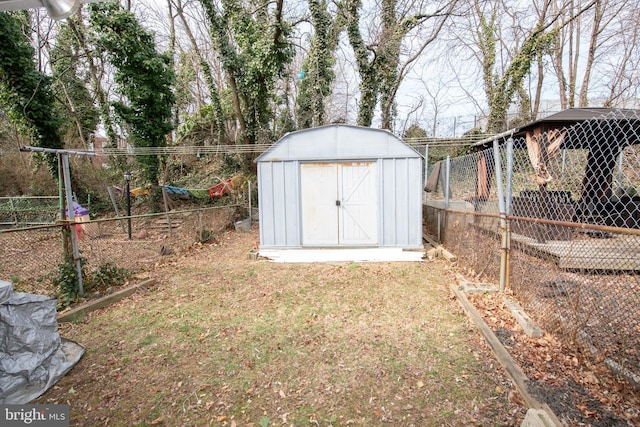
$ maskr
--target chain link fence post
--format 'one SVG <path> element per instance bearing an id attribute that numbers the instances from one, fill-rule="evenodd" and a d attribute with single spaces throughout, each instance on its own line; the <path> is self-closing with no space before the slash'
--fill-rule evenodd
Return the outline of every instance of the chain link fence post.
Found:
<path id="1" fill-rule="evenodd" d="M 78 291 L 80 297 L 84 295 L 82 272 L 82 264 L 79 252 L 77 236 L 75 227 L 74 209 L 72 195 L 71 181 L 68 154 L 60 154 L 62 162 L 65 191 L 67 208 L 66 213 L 69 225 L 72 249 L 72 261 L 76 268 Z"/>
<path id="2" fill-rule="evenodd" d="M 500 267 L 499 288 L 501 292 L 504 292 L 507 287 L 508 279 L 507 280 L 508 250 L 507 216 L 505 205 L 505 196 L 503 182 L 501 159 L 501 155 L 499 147 L 499 140 L 493 140 L 493 149 L 498 196 L 498 204 L 500 220 L 501 237 L 500 260 Z"/>
<path id="3" fill-rule="evenodd" d="M 438 236 L 440 242 L 457 256 L 462 269 L 475 280 L 497 281 L 501 291 L 509 290 L 533 319 L 550 333 L 555 334 L 567 345 L 581 350 L 584 355 L 602 362 L 640 389 L 640 116 L 636 110 L 614 110 L 605 116 L 586 119 L 564 127 L 553 121 L 495 136 L 479 142 L 477 153 L 448 159 L 438 183 L 444 185 L 444 193 L 429 179 L 431 192 L 425 206 L 427 229 Z M 448 219 L 441 225 L 440 216 Z"/>

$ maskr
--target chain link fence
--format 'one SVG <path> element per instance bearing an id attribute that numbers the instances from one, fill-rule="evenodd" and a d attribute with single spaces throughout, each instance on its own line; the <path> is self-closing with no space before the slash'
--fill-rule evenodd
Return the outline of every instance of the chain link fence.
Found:
<path id="1" fill-rule="evenodd" d="M 509 289 L 533 318 L 547 330 L 563 337 L 568 345 L 577 346 L 637 386 L 640 382 L 640 143 L 640 119 L 635 112 L 619 111 L 606 116 L 581 122 L 570 127 L 534 126 L 510 138 L 496 139 L 472 154 L 445 160 L 430 167 L 425 208 L 426 229 L 459 257 L 459 261 L 473 276 L 499 281 L 502 289 Z"/>
<path id="2" fill-rule="evenodd" d="M 69 230 L 76 239 L 84 275 L 89 275 L 107 266 L 113 266 L 133 274 L 151 270 L 164 256 L 184 254 L 204 244 L 215 244 L 221 233 L 233 226 L 235 220 L 246 211 L 246 207 L 238 205 L 226 205 L 154 214 L 126 216 L 85 221 L 70 225 L 62 224 L 24 228 L 0 230 L 0 244 L 3 248 L 0 258 L 0 279 L 12 282 L 18 291 L 55 296 L 56 289 L 55 284 L 60 266 L 65 263 L 65 230 Z M 132 238 L 128 238 L 128 226 L 131 220 Z"/>
<path id="3" fill-rule="evenodd" d="M 90 295 L 94 276 L 104 277 L 112 273 L 134 275 L 152 270 L 165 257 L 183 255 L 203 245 L 216 244 L 224 230 L 236 228 L 245 231 L 258 216 L 251 204 L 257 202 L 256 185 L 252 187 L 250 177 L 237 174 L 237 164 L 223 154 L 187 152 L 166 156 L 165 183 L 154 192 L 148 187 L 141 184 L 140 171 L 132 173 L 126 168 L 135 168 L 137 163 L 132 155 L 124 154 L 115 160 L 105 157 L 96 162 L 84 152 L 60 152 L 63 181 L 60 190 L 63 196 L 43 197 L 0 197 L 0 280 L 11 281 L 17 291 L 61 297 L 70 295 L 69 290 L 77 282 L 76 289 Z M 71 224 L 65 218 L 69 208 L 73 208 L 74 220 Z M 63 184 L 68 180 L 74 182 L 74 192 Z M 77 271 L 82 273 L 81 280 L 77 280 Z M 161 212 L 151 213 L 156 206 Z"/>
<path id="4" fill-rule="evenodd" d="M 0 256 L 0 280 L 10 281 L 16 283 L 42 280 L 42 277 L 56 269 L 58 264 L 63 261 L 63 247 L 61 235 L 61 226 L 40 226 L 23 229 L 0 230 L 0 245 L 2 249 Z"/>
<path id="5" fill-rule="evenodd" d="M 50 224 L 54 222 L 59 211 L 59 198 L 56 196 L 21 196 L 17 197 L 0 197 L 0 227 L 24 225 L 37 225 Z"/>

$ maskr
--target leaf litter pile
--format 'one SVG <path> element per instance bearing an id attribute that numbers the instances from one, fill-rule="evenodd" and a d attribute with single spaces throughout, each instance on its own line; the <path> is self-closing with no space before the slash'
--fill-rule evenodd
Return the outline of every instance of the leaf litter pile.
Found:
<path id="1" fill-rule="evenodd" d="M 469 299 L 482 314 L 484 319 L 529 379 L 527 387 L 529 391 L 539 402 L 546 403 L 566 426 L 608 427 L 613 426 L 640 426 L 640 392 L 631 385 L 617 377 L 601 363 L 596 363 L 574 348 L 565 345 L 553 335 L 547 334 L 539 338 L 528 337 L 503 303 L 503 294 L 468 295 Z"/>
<path id="2" fill-rule="evenodd" d="M 60 325 L 61 335 L 79 342 L 88 348 L 84 357 L 64 378 L 34 403 L 69 403 L 72 426 L 214 425 L 227 426 L 365 426 L 393 424 L 401 426 L 520 425 L 527 409 L 477 331 L 448 293 L 453 276 L 439 260 L 416 263 L 386 263 L 284 264 L 246 257 L 259 238 L 255 229 L 248 233 L 225 232 L 215 242 L 168 256 L 151 272 L 157 284 L 113 305 L 88 314 L 81 322 Z"/>

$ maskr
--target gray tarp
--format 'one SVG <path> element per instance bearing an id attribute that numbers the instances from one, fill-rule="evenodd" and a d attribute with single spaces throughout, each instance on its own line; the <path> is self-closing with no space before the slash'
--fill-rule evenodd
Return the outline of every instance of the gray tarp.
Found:
<path id="1" fill-rule="evenodd" d="M 22 404 L 27 403 L 41 395 L 71 369 L 84 354 L 84 347 L 77 343 L 59 337 L 56 315 L 56 300 L 40 295 L 20 293 L 13 293 L 12 284 L 0 280 L 0 404 Z"/>

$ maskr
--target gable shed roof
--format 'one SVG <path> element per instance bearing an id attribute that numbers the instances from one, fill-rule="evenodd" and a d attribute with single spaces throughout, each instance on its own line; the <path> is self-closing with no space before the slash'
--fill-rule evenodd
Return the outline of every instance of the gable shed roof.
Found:
<path id="1" fill-rule="evenodd" d="M 298 160 L 321 161 L 340 159 L 356 160 L 365 159 L 392 158 L 418 158 L 422 155 L 396 136 L 387 130 L 378 129 L 348 125 L 328 125 L 292 132 L 285 135 L 254 161 L 259 162 Z"/>

